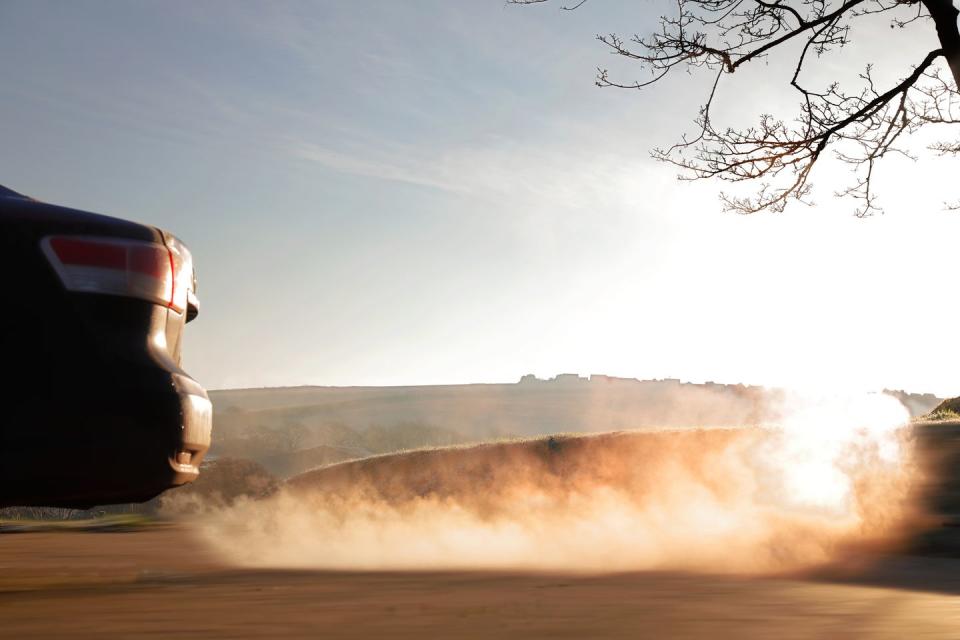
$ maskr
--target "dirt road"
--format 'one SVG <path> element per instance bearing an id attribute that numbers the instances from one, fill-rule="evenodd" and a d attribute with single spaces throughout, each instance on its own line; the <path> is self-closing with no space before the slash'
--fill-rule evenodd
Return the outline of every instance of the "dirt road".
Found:
<path id="1" fill-rule="evenodd" d="M 599 576 L 489 572 L 336 572 L 238 569 L 222 565 L 183 528 L 168 527 L 128 533 L 29 533 L 0 535 L 0 637 L 135 637 L 183 634 L 190 637 L 463 638 L 954 638 L 960 637 L 960 561 L 894 556 L 858 572 L 825 571 L 802 579 L 758 579 L 666 573 L 639 573 Z"/>

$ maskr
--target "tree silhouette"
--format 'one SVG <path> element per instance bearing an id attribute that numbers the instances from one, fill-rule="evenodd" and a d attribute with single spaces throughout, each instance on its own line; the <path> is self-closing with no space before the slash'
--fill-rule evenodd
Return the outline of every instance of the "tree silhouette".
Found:
<path id="1" fill-rule="evenodd" d="M 827 149 L 853 169 L 854 179 L 839 195 L 857 199 L 856 215 L 863 217 L 879 210 L 873 186 L 875 163 L 895 153 L 913 157 L 902 144 L 903 137 L 927 126 L 960 124 L 960 32 L 957 25 L 958 11 L 950 0 L 696 0 L 677 0 L 677 13 L 660 18 L 659 31 L 646 37 L 635 35 L 627 39 L 613 34 L 596 36 L 613 53 L 638 63 L 652 75 L 648 80 L 625 83 L 614 80 L 606 69 L 598 69 L 597 86 L 642 89 L 654 84 L 676 69 L 704 68 L 713 72 L 706 99 L 696 119 L 697 131 L 669 147 L 653 149 L 652 157 L 681 167 L 681 179 L 717 178 L 731 182 L 758 180 L 761 186 L 752 197 L 742 197 L 721 193 L 725 209 L 749 214 L 763 210 L 782 211 L 791 200 L 802 201 L 810 194 L 810 173 Z M 863 84 L 854 91 L 845 90 L 836 81 L 823 88 L 812 88 L 802 79 L 804 68 L 826 53 L 849 45 L 851 24 L 882 13 L 888 19 L 890 28 L 903 28 L 916 22 L 933 23 L 939 47 L 927 51 L 903 52 L 903 56 L 915 55 L 911 74 L 887 86 L 877 86 L 871 64 L 860 75 Z M 718 86 L 723 78 L 777 50 L 786 52 L 792 47 L 796 57 L 788 83 L 800 96 L 800 110 L 791 123 L 762 113 L 756 125 L 743 129 L 717 127 L 712 116 Z M 930 149 L 942 155 L 960 153 L 960 141 L 935 143 Z M 553 0 L 507 0 L 512 4 L 539 4 Z M 561 8 L 573 11 L 588 1 L 579 0 Z"/>

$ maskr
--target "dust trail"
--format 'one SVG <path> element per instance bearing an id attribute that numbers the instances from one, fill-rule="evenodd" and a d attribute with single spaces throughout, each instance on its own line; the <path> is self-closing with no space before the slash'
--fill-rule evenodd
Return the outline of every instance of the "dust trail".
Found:
<path id="1" fill-rule="evenodd" d="M 336 465 L 294 477 L 276 496 L 206 513 L 200 519 L 201 534 L 232 560 L 246 565 L 331 568 L 507 568 L 608 571 L 660 568 L 759 573 L 792 571 L 836 559 L 854 548 L 896 545 L 910 524 L 909 493 L 915 470 L 902 428 L 909 416 L 894 398 L 874 394 L 851 398 L 788 398 L 775 427 L 748 429 L 700 429 L 565 436 L 467 447 L 407 452 Z"/>

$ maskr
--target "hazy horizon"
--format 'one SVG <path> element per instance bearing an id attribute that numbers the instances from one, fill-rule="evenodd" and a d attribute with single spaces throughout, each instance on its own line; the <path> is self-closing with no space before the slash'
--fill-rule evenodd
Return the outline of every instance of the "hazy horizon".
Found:
<path id="1" fill-rule="evenodd" d="M 526 384 L 521 378 L 513 380 L 503 380 L 427 383 L 429 384 L 404 383 L 377 385 L 297 384 L 243 387 L 209 387 L 208 392 L 245 391 L 309 388 L 315 387 L 340 389 L 359 388 L 384 388 L 431 387 L 486 385 L 513 385 Z M 689 380 L 682 378 L 642 378 L 611 376 L 600 373 L 582 374 L 574 372 L 566 372 L 556 375 L 577 375 L 585 382 L 592 382 L 592 377 L 599 376 L 613 378 L 621 381 L 642 383 L 647 382 L 660 382 L 676 380 L 680 385 L 704 385 L 711 384 L 727 386 L 764 387 L 772 390 L 779 387 L 744 381 L 702 380 Z M 867 393 L 880 393 L 884 391 L 898 391 L 916 395 L 931 394 L 944 398 L 948 397 L 920 389 L 898 389 L 885 387 L 866 390 Z M 535 383 L 548 383 L 567 384 L 556 380 L 556 376 L 545 378 L 537 378 Z"/>

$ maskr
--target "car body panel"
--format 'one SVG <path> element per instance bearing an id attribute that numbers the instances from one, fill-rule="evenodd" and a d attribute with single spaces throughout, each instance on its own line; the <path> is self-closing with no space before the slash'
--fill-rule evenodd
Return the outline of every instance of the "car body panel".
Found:
<path id="1" fill-rule="evenodd" d="M 137 298 L 66 291 L 40 246 L 43 238 L 53 235 L 95 236 L 167 244 L 176 238 L 152 226 L 38 202 L 3 189 L 0 193 L 0 264 L 7 276 L 6 307 L 0 315 L 0 351 L 9 381 L 2 384 L 3 412 L 0 421 L 0 451 L 5 457 L 0 469 L 0 506 L 21 505 L 77 506 L 146 500 L 170 487 L 192 480 L 210 443 L 211 410 L 206 391 L 181 368 L 181 338 L 189 314 Z"/>

